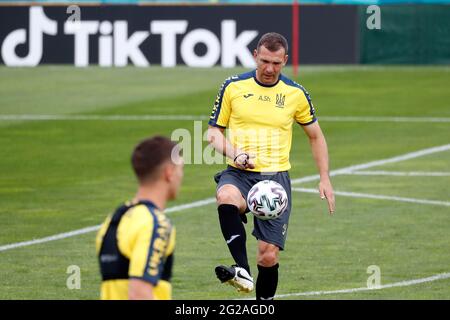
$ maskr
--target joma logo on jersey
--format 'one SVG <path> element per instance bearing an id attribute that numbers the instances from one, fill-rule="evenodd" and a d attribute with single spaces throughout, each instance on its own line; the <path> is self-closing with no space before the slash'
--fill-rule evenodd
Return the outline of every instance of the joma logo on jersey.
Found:
<path id="1" fill-rule="evenodd" d="M 276 104 L 275 106 L 279 108 L 284 108 L 285 100 L 285 95 L 281 94 L 276 94 Z"/>

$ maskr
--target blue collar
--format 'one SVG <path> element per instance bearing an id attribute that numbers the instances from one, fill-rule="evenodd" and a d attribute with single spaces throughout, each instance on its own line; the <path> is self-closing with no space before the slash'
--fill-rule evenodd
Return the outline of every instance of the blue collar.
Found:
<path id="1" fill-rule="evenodd" d="M 140 204 L 147 205 L 145 206 L 151 207 L 159 211 L 161 211 L 152 201 L 148 200 L 140 200 L 134 205 Z"/>
<path id="2" fill-rule="evenodd" d="M 256 70 L 255 68 L 252 72 L 253 77 L 256 83 L 261 86 L 264 87 L 273 87 L 277 85 L 280 80 L 281 76 L 280 74 L 280 76 L 275 83 L 270 85 L 261 83 L 261 82 L 257 80 L 256 75 Z"/>

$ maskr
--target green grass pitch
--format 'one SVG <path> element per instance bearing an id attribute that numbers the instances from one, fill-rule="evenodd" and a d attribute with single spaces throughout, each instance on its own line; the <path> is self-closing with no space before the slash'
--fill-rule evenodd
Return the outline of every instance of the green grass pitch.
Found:
<path id="1" fill-rule="evenodd" d="M 50 121 L 0 120 L 0 246 L 48 236 L 98 224 L 119 204 L 134 195 L 135 183 L 129 163 L 132 147 L 143 138 L 158 133 L 168 135 L 177 128 L 195 129 L 193 122 L 184 120 L 158 121 L 70 120 L 70 115 L 191 115 L 208 117 L 219 86 L 226 77 L 243 69 L 133 68 L 104 69 L 95 67 L 83 69 L 59 66 L 50 66 L 30 69 L 0 67 L 0 115 L 68 115 L 68 120 Z M 450 206 L 337 196 L 336 216 L 328 217 L 325 203 L 315 194 L 294 192 L 293 208 L 286 249 L 281 255 L 278 295 L 366 287 L 368 265 L 380 266 L 382 285 L 423 278 L 450 271 Z M 450 143 L 450 122 L 329 121 L 325 118 L 336 116 L 381 117 L 450 118 L 450 69 L 446 67 L 373 67 L 314 66 L 301 68 L 298 79 L 310 92 L 329 145 L 332 170 Z M 0 299 L 98 299 L 100 279 L 94 249 L 95 232 L 66 239 L 0 251 Z M 215 205 L 210 204 L 170 214 L 178 233 L 173 283 L 175 299 L 220 299 L 247 298 L 253 295 L 239 295 L 230 287 L 218 284 L 213 271 L 217 264 L 232 262 L 220 232 Z M 333 178 L 335 190 L 450 202 L 450 176 L 380 176 L 339 175 Z M 369 291 L 309 296 L 288 296 L 292 299 L 450 299 L 450 278 L 435 281 Z M 168 206 L 173 206 L 213 197 L 215 188 L 212 177 L 223 165 L 187 165 L 180 197 Z M 450 172 L 450 150 L 408 160 L 376 167 L 368 170 Z M 299 126 L 294 129 L 291 178 L 299 178 L 316 173 L 306 137 Z M 67 269 L 71 264 L 81 267 L 81 290 L 70 290 L 66 287 Z M 256 274 L 256 242 L 249 234 L 248 247 L 251 263 Z M 317 181 L 312 181 L 295 187 L 316 188 Z M 251 233 L 251 221 L 246 230 Z"/>

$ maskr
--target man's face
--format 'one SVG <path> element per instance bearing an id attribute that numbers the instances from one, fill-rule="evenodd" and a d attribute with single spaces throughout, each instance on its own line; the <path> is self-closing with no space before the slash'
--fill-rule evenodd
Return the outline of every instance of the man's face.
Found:
<path id="1" fill-rule="evenodd" d="M 264 84 L 270 85 L 277 82 L 283 68 L 287 61 L 288 57 L 285 53 L 285 49 L 281 47 L 278 51 L 272 52 L 262 45 L 258 49 L 254 51 L 254 57 L 256 62 L 257 68 L 257 79 Z"/>

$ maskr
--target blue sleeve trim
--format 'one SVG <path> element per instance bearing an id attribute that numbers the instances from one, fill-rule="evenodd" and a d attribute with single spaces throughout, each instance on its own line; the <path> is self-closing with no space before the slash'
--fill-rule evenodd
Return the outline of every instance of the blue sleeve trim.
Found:
<path id="1" fill-rule="evenodd" d="M 133 277 L 129 277 L 129 279 L 135 279 L 144 281 L 149 283 L 153 285 L 154 286 L 156 286 L 158 282 L 158 280 L 154 281 L 156 280 L 154 278 L 146 277 L 145 276 L 141 277 L 131 276 Z"/>
<path id="2" fill-rule="evenodd" d="M 153 221 L 153 225 L 152 236 L 149 244 L 149 248 L 148 252 L 145 266 L 143 272 L 143 276 L 141 277 L 137 277 L 139 278 L 155 285 L 158 283 L 161 273 L 161 265 L 158 266 L 158 272 L 156 276 L 150 276 L 147 272 L 148 267 L 149 269 L 149 261 L 151 258 L 153 254 L 153 245 L 155 241 L 158 236 L 157 229 L 158 231 L 158 221 L 156 216 L 150 207 L 147 206 L 148 210 L 152 217 Z"/>
<path id="3" fill-rule="evenodd" d="M 232 76 L 226 79 L 223 83 L 216 98 L 216 99 L 211 116 L 209 122 L 209 124 L 213 126 L 217 126 L 216 124 L 218 117 L 220 114 L 220 112 L 222 104 L 223 96 L 228 85 L 232 83 L 237 81 L 249 79 L 249 78 L 253 77 L 253 71 L 245 73 L 238 75 Z M 220 127 L 224 128 L 225 127 L 219 126 Z"/>
<path id="4" fill-rule="evenodd" d="M 226 127 L 219 125 L 216 123 L 214 123 L 211 119 L 208 123 L 209 125 L 215 127 L 219 128 L 226 129 Z"/>
<path id="5" fill-rule="evenodd" d="M 307 126 L 314 123 L 318 120 L 315 116 L 311 121 L 307 123 L 302 123 L 298 122 L 299 124 L 303 126 Z"/>
<path id="6" fill-rule="evenodd" d="M 314 117 L 315 115 L 315 110 L 311 100 L 310 94 L 308 92 L 303 86 L 292 80 L 284 76 L 281 76 L 281 80 L 286 84 L 297 88 L 301 90 L 305 96 L 308 102 L 310 109 L 310 115 Z"/>
<path id="7" fill-rule="evenodd" d="M 220 111 L 222 106 L 223 96 L 228 85 L 232 82 L 231 78 L 227 78 L 224 82 L 219 90 L 219 92 L 216 98 L 211 116 L 209 122 L 209 124 L 213 125 L 216 124 L 219 114 L 220 116 Z"/>

